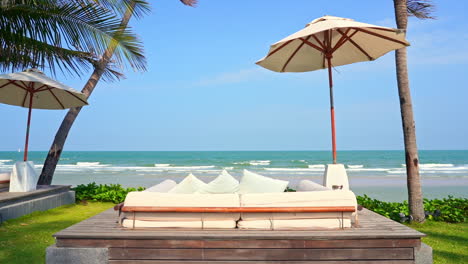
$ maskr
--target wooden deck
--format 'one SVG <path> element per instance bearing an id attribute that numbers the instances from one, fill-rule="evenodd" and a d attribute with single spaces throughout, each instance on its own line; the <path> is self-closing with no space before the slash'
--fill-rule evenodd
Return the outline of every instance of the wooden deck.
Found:
<path id="1" fill-rule="evenodd" d="M 67 191 L 70 189 L 70 185 L 38 185 L 36 190 L 28 192 L 9 192 L 9 185 L 7 184 L 5 185 L 0 185 L 0 206 L 14 202 L 32 199 L 43 196 L 49 194 L 59 193 L 60 192 Z"/>
<path id="2" fill-rule="evenodd" d="M 118 264 L 129 263 L 155 263 L 244 263 L 318 263 L 323 264 L 354 263 L 406 264 L 414 263 L 415 249 L 419 248 L 424 234 L 365 209 L 359 212 L 359 227 L 342 230 L 292 231 L 260 231 L 231 229 L 227 230 L 150 229 L 138 229 L 132 230 L 119 227 L 117 213 L 111 209 L 61 231 L 55 234 L 57 248 L 108 248 L 109 263 Z"/>

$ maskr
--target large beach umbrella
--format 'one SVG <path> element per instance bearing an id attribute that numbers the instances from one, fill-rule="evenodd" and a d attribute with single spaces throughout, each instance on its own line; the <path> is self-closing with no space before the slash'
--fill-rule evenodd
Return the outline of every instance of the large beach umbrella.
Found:
<path id="1" fill-rule="evenodd" d="M 48 77 L 43 73 L 35 69 L 29 69 L 22 72 L 0 75 L 0 102 L 2 103 L 29 108 L 28 114 L 25 145 L 24 152 L 24 161 L 27 161 L 29 135 L 32 109 L 64 109 L 87 105 L 86 95 Z"/>
<path id="2" fill-rule="evenodd" d="M 303 29 L 271 45 L 268 55 L 257 62 L 257 64 L 270 70 L 278 72 L 302 72 L 311 71 L 328 68 L 330 99 L 332 139 L 333 163 L 336 164 L 335 116 L 334 112 L 332 67 L 365 61 L 372 61 L 389 52 L 410 45 L 405 39 L 405 34 L 397 29 L 382 27 L 364 23 L 357 22 L 351 19 L 331 16 L 324 16 L 311 22 Z"/>

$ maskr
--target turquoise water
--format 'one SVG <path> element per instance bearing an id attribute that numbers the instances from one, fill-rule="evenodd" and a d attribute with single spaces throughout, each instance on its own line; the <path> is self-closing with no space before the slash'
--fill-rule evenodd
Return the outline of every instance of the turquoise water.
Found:
<path id="1" fill-rule="evenodd" d="M 310 179 L 321 183 L 325 164 L 330 162 L 331 153 L 327 151 L 217 151 L 137 152 L 125 151 L 119 152 L 85 151 L 63 153 L 54 178 L 54 184 L 67 184 L 74 185 L 91 182 L 104 183 L 119 183 L 125 186 L 150 186 L 168 178 L 178 181 L 191 172 L 207 182 L 216 176 L 222 169 L 226 169 L 236 177 L 240 178 L 243 169 L 248 169 L 267 176 L 288 180 L 293 188 L 302 179 Z M 389 200 L 403 200 L 406 196 L 406 177 L 404 155 L 404 151 L 340 151 L 338 155 L 338 161 L 346 166 L 352 189 L 359 194 L 367 193 L 377 198 Z M 468 197 L 468 151 L 420 151 L 420 168 L 425 196 L 430 197 L 441 197 L 449 195 Z M 11 170 L 14 161 L 22 160 L 22 153 L 16 152 L 0 152 L 0 171 Z M 47 152 L 30 152 L 29 159 L 35 163 L 39 173 Z"/>

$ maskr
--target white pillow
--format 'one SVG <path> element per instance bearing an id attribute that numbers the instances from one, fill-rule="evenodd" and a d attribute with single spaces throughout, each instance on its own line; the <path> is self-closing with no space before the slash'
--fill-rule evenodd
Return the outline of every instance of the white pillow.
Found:
<path id="1" fill-rule="evenodd" d="M 174 181 L 169 179 L 167 179 L 158 184 L 150 187 L 144 190 L 144 192 L 159 192 L 163 193 L 167 192 L 175 187 L 178 184 Z"/>
<path id="2" fill-rule="evenodd" d="M 320 191 L 327 191 L 332 190 L 332 189 L 319 184 L 309 180 L 302 180 L 299 184 L 296 191 L 301 192 Z"/>
<path id="3" fill-rule="evenodd" d="M 200 187 L 197 191 L 197 193 L 205 194 L 228 193 L 235 193 L 239 191 L 239 182 L 225 170 L 223 170 L 219 176 L 209 183 Z"/>
<path id="4" fill-rule="evenodd" d="M 182 193 L 189 194 L 194 193 L 203 186 L 207 185 L 207 184 L 200 180 L 191 173 L 178 184 L 167 193 Z"/>
<path id="5" fill-rule="evenodd" d="M 288 185 L 288 181 L 279 180 L 267 177 L 246 170 L 243 171 L 243 176 L 240 183 L 239 188 L 239 193 L 265 193 L 284 192 L 284 191 Z"/>

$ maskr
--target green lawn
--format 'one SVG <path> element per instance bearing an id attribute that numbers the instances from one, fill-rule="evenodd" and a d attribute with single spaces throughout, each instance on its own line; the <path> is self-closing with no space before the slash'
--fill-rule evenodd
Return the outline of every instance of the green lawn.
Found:
<path id="1" fill-rule="evenodd" d="M 433 256 L 435 264 L 445 264 L 468 263 L 468 223 L 464 223 L 452 224 L 441 222 L 428 221 L 423 224 L 411 224 L 408 226 L 424 233 L 428 236 L 423 238 L 423 242 L 427 244 L 433 248 Z"/>
<path id="2" fill-rule="evenodd" d="M 0 227 L 0 263 L 21 263 L 32 264 L 45 262 L 45 249 L 50 245 L 54 244 L 53 234 L 65 228 L 90 217 L 107 209 L 114 205 L 111 203 L 105 203 L 97 202 L 84 205 L 69 205 L 50 210 L 43 212 L 38 212 L 16 219 L 4 222 Z M 423 224 L 411 224 L 409 226 L 429 235 L 422 240 L 432 247 L 434 252 L 434 264 L 441 264 L 464 263 L 468 260 L 468 223 L 455 224 L 451 224 L 439 222 L 427 222 Z"/>
<path id="3" fill-rule="evenodd" d="M 55 243 L 54 239 L 52 235 L 61 230 L 112 207 L 112 203 L 100 203 L 89 203 L 86 205 L 68 205 L 42 212 L 37 212 L 24 216 L 20 218 L 7 221 L 0 225 L 0 263 L 22 263 L 33 264 L 45 262 L 45 249 L 50 245 Z"/>

